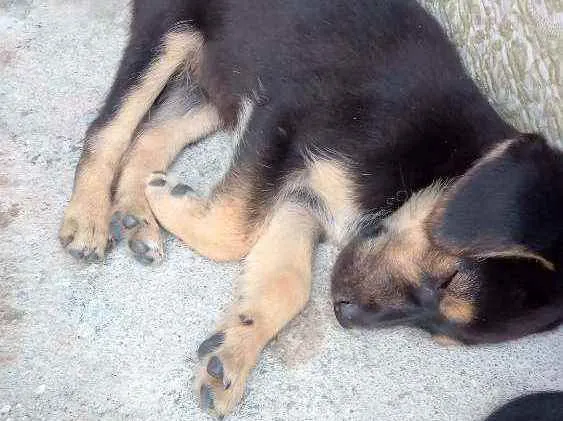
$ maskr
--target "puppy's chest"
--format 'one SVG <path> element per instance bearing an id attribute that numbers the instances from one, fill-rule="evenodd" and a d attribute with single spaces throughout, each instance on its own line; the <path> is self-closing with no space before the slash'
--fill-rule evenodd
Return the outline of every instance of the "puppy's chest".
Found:
<path id="1" fill-rule="evenodd" d="M 356 199 L 355 186 L 351 174 L 342 163 L 334 160 L 314 158 L 307 161 L 305 169 L 295 172 L 284 185 L 279 196 L 278 201 L 291 201 L 307 209 L 315 215 L 324 232 L 326 239 L 332 243 L 339 244 L 344 244 L 354 232 L 361 218 L 361 213 Z"/>

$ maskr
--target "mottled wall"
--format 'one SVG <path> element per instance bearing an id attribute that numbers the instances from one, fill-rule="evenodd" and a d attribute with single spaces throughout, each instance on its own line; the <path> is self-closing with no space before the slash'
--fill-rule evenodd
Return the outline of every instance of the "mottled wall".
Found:
<path id="1" fill-rule="evenodd" d="M 440 21 L 459 48 L 467 68 L 500 113 L 520 129 L 527 131 L 541 131 L 551 140 L 563 145 L 563 127 L 562 78 L 561 69 L 563 61 L 563 0 L 420 0 Z"/>

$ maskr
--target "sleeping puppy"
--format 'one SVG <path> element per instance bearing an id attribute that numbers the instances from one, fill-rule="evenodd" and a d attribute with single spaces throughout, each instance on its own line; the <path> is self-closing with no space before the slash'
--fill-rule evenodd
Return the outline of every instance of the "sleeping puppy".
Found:
<path id="1" fill-rule="evenodd" d="M 163 252 L 160 224 L 196 251 L 216 261 L 245 260 L 236 299 L 211 336 L 199 346 L 200 369 L 195 386 L 204 408 L 220 416 L 231 411 L 243 395 L 247 378 L 265 345 L 308 303 L 314 247 L 322 237 L 344 247 L 332 277 L 336 313 L 343 324 L 417 323 L 435 333 L 468 342 L 499 340 L 552 328 L 561 319 L 561 223 L 555 215 L 561 215 L 561 156 L 538 137 L 522 135 L 499 117 L 465 72 L 455 50 L 435 21 L 413 0 L 300 0 L 255 2 L 247 0 L 135 0 L 129 43 L 105 105 L 87 132 L 71 198 L 60 232 L 61 243 L 74 257 L 87 261 L 97 260 L 123 235 L 134 257 L 145 264 L 161 261 Z M 235 141 L 232 165 L 208 198 L 164 173 L 183 147 L 220 130 L 230 133 Z M 432 184 L 458 177 L 456 183 Z"/>

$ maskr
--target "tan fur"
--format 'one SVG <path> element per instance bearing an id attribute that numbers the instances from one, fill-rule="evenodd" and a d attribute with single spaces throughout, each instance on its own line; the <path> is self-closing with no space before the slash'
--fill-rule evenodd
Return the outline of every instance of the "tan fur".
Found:
<path id="1" fill-rule="evenodd" d="M 398 210 L 384 221 L 389 232 L 386 236 L 375 240 L 375 246 L 383 240 L 387 241 L 385 254 L 386 260 L 393 263 L 393 267 L 400 268 L 402 273 L 408 275 L 408 279 L 416 279 L 420 273 L 421 268 L 431 266 L 430 273 L 441 272 L 437 265 L 450 266 L 455 260 L 452 255 L 463 253 L 471 255 L 470 251 L 454 250 L 451 255 L 444 254 L 436 259 L 430 259 L 428 252 L 437 253 L 430 243 L 426 233 L 426 226 L 439 216 L 443 205 L 443 194 L 445 185 L 437 184 L 416 194 Z M 522 247 L 516 246 L 505 250 L 493 251 L 486 253 L 475 253 L 474 257 L 478 258 L 499 257 L 511 257 L 537 260 L 549 270 L 554 270 L 553 263 L 539 255 L 527 250 Z M 508 141 L 498 147 L 499 151 L 495 149 L 494 153 L 501 153 L 506 147 Z M 444 267 L 443 271 L 449 272 L 450 268 Z"/>
<path id="2" fill-rule="evenodd" d="M 240 105 L 238 113 L 238 121 L 236 126 L 233 132 L 233 142 L 235 146 L 242 140 L 247 127 L 254 110 L 254 103 L 247 98 L 243 98 Z"/>
<path id="3" fill-rule="evenodd" d="M 393 279 L 403 279 L 414 285 L 419 285 L 423 274 L 439 279 L 447 279 L 456 271 L 457 258 L 452 255 L 442 253 L 432 245 L 427 236 L 425 228 L 426 222 L 436 205 L 440 202 L 445 186 L 441 184 L 436 184 L 415 194 L 397 211 L 385 220 L 388 233 L 384 236 L 387 243 L 385 247 L 382 259 L 387 267 L 387 271 L 393 275 Z M 475 311 L 474 305 L 470 302 L 454 296 L 447 292 L 441 298 L 439 309 L 444 317 L 455 322 L 468 323 L 473 319 Z"/>
<path id="4" fill-rule="evenodd" d="M 174 32 L 167 35 L 163 45 L 163 53 L 151 66 L 137 87 L 125 98 L 113 120 L 95 135 L 100 140 L 102 147 L 95 151 L 95 156 L 101 161 L 115 166 L 124 152 L 128 142 L 139 123 L 164 87 L 171 76 L 184 62 L 189 67 L 193 67 L 199 56 L 203 41 L 200 34 L 193 32 Z"/>
<path id="5" fill-rule="evenodd" d="M 373 301 L 386 305 L 400 306 L 406 302 L 401 283 L 416 287 L 420 286 L 422 278 L 428 277 L 432 279 L 448 281 L 454 276 L 457 270 L 458 258 L 454 255 L 447 254 L 434 247 L 429 240 L 425 229 L 426 221 L 439 201 L 445 188 L 445 184 L 436 184 L 413 195 L 401 208 L 381 222 L 385 228 L 382 234 L 364 243 L 359 252 L 363 254 L 358 258 L 370 260 L 369 271 L 361 276 L 365 279 L 370 279 L 374 281 L 366 291 Z M 475 311 L 474 304 L 455 296 L 456 291 L 446 289 L 440 295 L 439 309 L 443 316 L 455 322 L 466 323 L 473 319 Z"/>
<path id="6" fill-rule="evenodd" d="M 458 346 L 462 345 L 462 343 L 448 336 L 442 335 L 434 335 L 433 334 L 432 339 L 440 345 L 446 347 L 451 347 Z"/>
<path id="7" fill-rule="evenodd" d="M 245 266 L 238 292 L 241 298 L 234 304 L 218 327 L 218 331 L 225 333 L 225 343 L 213 354 L 218 356 L 222 362 L 225 370 L 225 377 L 229 379 L 230 387 L 225 390 L 224 383 L 208 375 L 206 368 L 210 355 L 203 361 L 196 385 L 198 392 L 202 384 L 209 385 L 213 391 L 215 411 L 220 415 L 230 412 L 240 399 L 244 391 L 246 380 L 264 346 L 294 317 L 302 310 L 309 298 L 311 279 L 311 268 L 313 251 L 319 228 L 312 215 L 295 205 L 283 203 L 268 222 L 262 234 L 245 261 Z M 244 320 L 252 320 L 251 324 L 240 323 Z"/>
<path id="8" fill-rule="evenodd" d="M 276 211 L 245 261 L 244 281 L 239 292 L 244 298 L 244 305 L 252 307 L 251 312 L 259 315 L 264 322 L 264 335 L 271 337 L 290 319 L 297 314 L 287 310 L 297 307 L 301 308 L 308 299 L 312 253 L 318 230 L 318 224 L 309 212 L 293 204 L 282 204 Z"/>
<path id="9" fill-rule="evenodd" d="M 415 285 L 419 285 L 421 272 L 426 269 L 429 258 L 433 257 L 432 248 L 424 230 L 424 222 L 439 199 L 443 188 L 442 184 L 436 184 L 415 194 L 398 210 L 383 221 L 387 230 L 386 234 L 366 243 L 368 247 L 365 251 L 369 256 L 379 249 L 381 269 L 392 275 L 396 279 L 400 279 Z"/>
<path id="10" fill-rule="evenodd" d="M 481 166 L 497 159 L 501 158 L 508 149 L 518 141 L 518 139 L 508 139 L 493 148 L 478 161 L 465 175 L 469 175 L 474 172 L 478 170 Z"/>
<path id="11" fill-rule="evenodd" d="M 145 193 L 152 211 L 159 223 L 165 228 L 183 241 L 188 246 L 204 256 L 217 261 L 229 261 L 238 260 L 246 255 L 256 240 L 259 228 L 250 224 L 248 218 L 248 194 L 246 190 L 248 186 L 240 177 L 235 177 L 220 188 L 209 200 L 192 195 L 177 197 L 170 195 L 169 190 L 148 185 Z"/>
<path id="12" fill-rule="evenodd" d="M 219 192 L 211 202 L 205 203 L 192 197 L 178 199 L 168 195 L 152 196 L 148 193 L 152 209 L 163 226 L 183 240 L 187 245 L 204 255 L 217 261 L 235 260 L 244 256 L 256 240 L 260 227 L 250 227 L 247 220 L 248 210 L 248 198 L 244 188 L 245 182 L 241 176 L 233 175 L 229 185 L 238 185 L 233 191 Z M 335 162 L 326 160 L 317 160 L 311 162 L 306 171 L 296 176 L 293 182 L 288 182 L 285 190 L 289 193 L 292 189 L 302 186 L 310 187 L 323 199 L 330 213 L 330 221 L 323 221 L 326 228 L 330 230 L 335 241 L 342 240 L 350 230 L 359 214 L 354 202 L 353 185 L 344 167 Z M 151 191 L 158 195 L 159 189 L 149 188 L 147 192 Z M 284 198 L 281 194 L 280 202 L 284 203 Z M 189 208 L 188 215 L 183 214 Z"/>
<path id="13" fill-rule="evenodd" d="M 134 131 L 145 114 L 174 72 L 187 60 L 190 68 L 197 62 L 202 45 L 202 39 L 199 34 L 192 32 L 174 32 L 168 34 L 163 44 L 163 52 L 147 71 L 133 91 L 125 98 L 113 118 L 109 123 L 92 134 L 90 138 L 85 140 L 85 147 L 89 148 L 87 157 L 81 161 L 77 174 L 74 190 L 61 227 L 60 236 L 64 242 L 69 242 L 68 247 L 78 249 L 87 248 L 93 250 L 100 256 L 104 255 L 108 234 L 108 226 L 110 214 L 110 188 L 120 161 L 129 144 Z"/>
<path id="14" fill-rule="evenodd" d="M 455 322 L 462 323 L 467 323 L 471 322 L 474 318 L 475 314 L 475 309 L 472 303 L 450 295 L 446 295 L 440 303 L 440 312 L 447 318 Z"/>
<path id="15" fill-rule="evenodd" d="M 343 243 L 351 233 L 359 216 L 359 212 L 355 196 L 354 184 L 348 171 L 343 164 L 333 160 L 313 158 L 309 163 L 304 184 L 308 185 L 323 201 L 326 206 L 329 213 L 329 221 L 323 221 L 324 228 L 331 240 L 336 243 Z"/>

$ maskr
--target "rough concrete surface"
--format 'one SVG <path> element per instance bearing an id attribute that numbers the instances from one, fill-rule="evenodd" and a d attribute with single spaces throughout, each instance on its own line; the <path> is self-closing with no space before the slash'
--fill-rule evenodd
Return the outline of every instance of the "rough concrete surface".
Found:
<path id="1" fill-rule="evenodd" d="M 232 282 L 239 268 L 236 264 L 219 265 L 206 260 L 170 239 L 167 259 L 161 267 L 149 268 L 137 264 L 122 246 L 101 264 L 83 265 L 75 262 L 60 249 L 56 234 L 69 194 L 85 128 L 94 117 L 108 87 L 125 41 L 128 18 L 126 2 L 119 0 L 0 0 L 0 420 L 208 420 L 199 410 L 191 388 L 197 345 L 212 331 L 217 315 L 229 304 Z M 266 350 L 251 379 L 244 401 L 231 420 L 382 420 L 386 421 L 481 420 L 494 406 L 525 392 L 563 388 L 563 329 L 506 344 L 468 348 L 443 348 L 433 343 L 425 333 L 405 328 L 368 332 L 343 330 L 337 326 L 329 302 L 329 266 L 335 255 L 335 249 L 324 245 L 318 252 L 312 301 L 308 307 Z M 218 137 L 187 150 L 175 169 L 195 187 L 208 188 L 219 177 L 228 159 L 228 142 Z"/>

